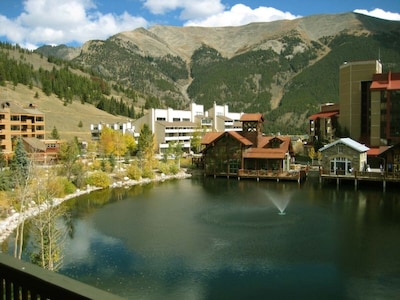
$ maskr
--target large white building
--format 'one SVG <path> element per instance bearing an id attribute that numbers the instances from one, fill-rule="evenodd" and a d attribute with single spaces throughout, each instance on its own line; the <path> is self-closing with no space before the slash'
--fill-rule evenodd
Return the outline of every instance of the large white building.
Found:
<path id="1" fill-rule="evenodd" d="M 137 138 L 142 127 L 147 124 L 154 135 L 156 139 L 156 151 L 162 153 L 169 148 L 170 143 L 175 144 L 180 142 L 184 151 L 189 152 L 191 148 L 191 140 L 196 131 L 202 134 L 206 132 L 239 131 L 242 129 L 240 119 L 243 113 L 230 113 L 227 105 L 220 106 L 214 103 L 213 107 L 204 112 L 204 106 L 192 103 L 189 110 L 175 110 L 170 108 L 166 109 L 150 109 L 148 113 L 142 117 L 129 123 L 129 131 Z M 118 123 L 113 126 L 106 124 L 91 125 L 92 139 L 98 139 L 103 126 L 111 127 L 116 130 L 121 130 L 124 134 L 123 126 L 128 124 L 128 123 Z"/>
<path id="2" fill-rule="evenodd" d="M 139 136 L 139 132 L 135 132 L 135 127 L 132 123 L 132 121 L 128 121 L 124 123 L 122 122 L 118 122 L 113 124 L 109 124 L 100 122 L 99 124 L 91 124 L 90 127 L 92 140 L 99 140 L 100 138 L 101 132 L 104 127 L 107 127 L 113 129 L 113 130 L 122 132 L 122 134 L 131 134 L 136 140 Z"/>

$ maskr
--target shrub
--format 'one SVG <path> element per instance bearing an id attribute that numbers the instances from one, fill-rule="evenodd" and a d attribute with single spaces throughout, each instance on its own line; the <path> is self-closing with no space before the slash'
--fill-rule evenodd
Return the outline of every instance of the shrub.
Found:
<path id="1" fill-rule="evenodd" d="M 94 160 L 90 165 L 90 170 L 94 171 L 96 170 L 100 170 L 102 166 L 101 167 L 101 162 L 98 160 Z"/>
<path id="2" fill-rule="evenodd" d="M 171 164 L 169 168 L 171 174 L 175 175 L 176 174 L 179 172 L 179 168 L 177 164 Z"/>
<path id="3" fill-rule="evenodd" d="M 95 171 L 86 178 L 86 183 L 93 186 L 100 187 L 104 188 L 109 186 L 111 182 L 110 178 L 105 172 L 101 171 Z"/>
<path id="4" fill-rule="evenodd" d="M 135 161 L 128 166 L 126 170 L 127 174 L 127 176 L 131 179 L 135 180 L 139 180 L 141 178 L 142 174 L 141 170 L 138 166 L 136 161 Z"/>
<path id="5" fill-rule="evenodd" d="M 112 172 L 113 168 L 113 167 L 110 162 L 111 161 L 105 160 L 103 159 L 101 162 L 101 170 L 104 172 L 108 172 L 108 173 Z"/>
<path id="6" fill-rule="evenodd" d="M 76 190 L 76 186 L 66 178 L 62 178 L 62 182 L 64 187 L 64 191 L 66 195 L 71 194 L 75 192 Z"/>
<path id="7" fill-rule="evenodd" d="M 69 181 L 66 177 L 62 177 L 58 176 L 50 180 L 49 180 L 47 188 L 51 193 L 53 197 L 57 197 L 59 198 L 63 197 L 68 194 L 75 192 L 76 188 L 73 183 Z"/>
<path id="8" fill-rule="evenodd" d="M 146 178 L 153 179 L 155 175 L 154 174 L 153 170 L 149 167 L 146 166 L 143 170 L 142 175 L 143 178 Z"/>
<path id="9" fill-rule="evenodd" d="M 168 174 L 170 173 L 170 165 L 169 167 L 168 163 L 163 162 L 159 162 L 158 167 L 158 168 L 161 173 Z"/>

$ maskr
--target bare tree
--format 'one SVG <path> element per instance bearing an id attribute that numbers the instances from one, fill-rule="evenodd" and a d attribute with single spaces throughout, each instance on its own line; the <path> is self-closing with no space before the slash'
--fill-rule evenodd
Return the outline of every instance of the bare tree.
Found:
<path id="1" fill-rule="evenodd" d="M 15 231 L 14 250 L 14 257 L 21 259 L 24 245 L 24 237 L 25 215 L 27 206 L 27 202 L 31 195 L 32 191 L 31 183 L 33 166 L 32 162 L 28 158 L 23 145 L 22 139 L 18 139 L 16 144 L 13 158 L 11 161 L 10 168 L 13 173 L 13 184 L 15 193 L 14 196 L 14 206 L 18 213 L 17 227 Z"/>
<path id="2" fill-rule="evenodd" d="M 65 208 L 53 202 L 57 195 L 57 191 L 61 188 L 57 182 L 57 178 L 54 174 L 50 174 L 51 170 L 46 170 L 46 174 L 39 176 L 35 183 L 37 187 L 34 194 L 34 201 L 39 210 L 38 214 L 32 220 L 31 232 L 33 235 L 33 250 L 31 254 L 31 261 L 36 264 L 48 270 L 55 271 L 59 269 L 62 265 L 63 257 L 61 249 L 64 242 L 67 231 L 65 226 L 58 222 L 63 215 L 65 215 Z"/>

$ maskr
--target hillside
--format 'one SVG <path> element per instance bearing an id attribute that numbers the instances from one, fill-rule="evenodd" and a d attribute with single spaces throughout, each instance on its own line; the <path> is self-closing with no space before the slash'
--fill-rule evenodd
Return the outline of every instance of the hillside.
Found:
<path id="1" fill-rule="evenodd" d="M 112 115 L 100 110 L 89 104 L 81 104 L 81 102 L 76 101 L 64 107 L 64 103 L 53 95 L 48 97 L 42 91 L 35 87 L 31 89 L 23 85 L 17 85 L 15 88 L 8 84 L 7 86 L 1 88 L 1 92 L 0 97 L 3 101 L 7 100 L 12 101 L 21 106 L 26 108 L 31 103 L 35 104 L 40 111 L 45 113 L 46 123 L 46 137 L 48 139 L 54 126 L 57 128 L 61 139 L 69 140 L 75 137 L 89 142 L 91 137 L 90 130 L 90 124 L 97 124 L 100 122 L 120 122 L 125 120 L 125 118 Z M 39 98 L 35 98 L 36 91 L 39 95 Z M 79 127 L 79 122 L 82 122 L 82 127 Z"/>
<path id="2" fill-rule="evenodd" d="M 353 13 L 331 15 L 318 15 L 287 21 L 288 20 L 263 23 L 253 23 L 245 26 L 216 28 L 157 26 L 146 29 L 142 28 L 117 34 L 104 41 L 89 41 L 83 45 L 79 52 L 72 48 L 70 53 L 64 46 L 58 51 L 48 47 L 42 52 L 67 59 L 74 63 L 124 87 L 128 87 L 142 95 L 145 107 L 171 107 L 177 109 L 185 109 L 191 101 L 202 105 L 207 109 L 215 102 L 219 104 L 228 104 L 231 111 L 260 112 L 264 114 L 267 121 L 265 132 L 297 133 L 306 130 L 307 116 L 317 111 L 321 103 L 338 101 L 338 78 L 339 66 L 345 61 L 381 59 L 385 71 L 393 71 L 400 70 L 400 55 L 399 51 L 400 31 L 400 22 L 382 20 Z"/>

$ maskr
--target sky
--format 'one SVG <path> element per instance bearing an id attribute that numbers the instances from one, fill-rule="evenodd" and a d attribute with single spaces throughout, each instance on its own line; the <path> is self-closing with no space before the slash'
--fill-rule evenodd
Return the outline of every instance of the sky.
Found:
<path id="1" fill-rule="evenodd" d="M 72 46 L 79 46 L 88 40 L 99 39 L 104 40 L 113 35 L 123 31 L 133 30 L 139 27 L 149 28 L 154 25 L 177 26 L 198 26 L 211 27 L 244 25 L 253 22 L 267 22 L 284 19 L 293 19 L 318 14 L 334 14 L 348 12 L 356 12 L 384 19 L 400 21 L 400 0 L 265 0 L 143 0 L 0 0 L 0 41 L 16 44 L 31 50 L 43 45 L 57 45 L 64 44 Z"/>

